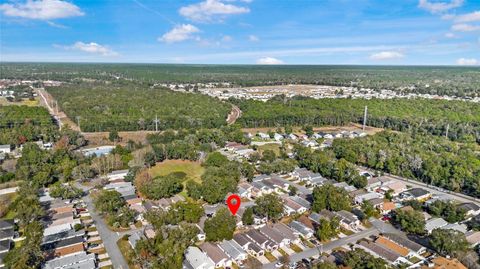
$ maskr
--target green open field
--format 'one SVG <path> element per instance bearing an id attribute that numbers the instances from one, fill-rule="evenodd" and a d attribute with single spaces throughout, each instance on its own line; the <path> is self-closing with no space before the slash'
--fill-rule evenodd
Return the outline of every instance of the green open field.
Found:
<path id="1" fill-rule="evenodd" d="M 160 163 L 158 163 L 153 167 L 150 170 L 151 175 L 155 177 L 156 176 L 164 176 L 174 172 L 182 172 L 186 174 L 186 180 L 192 179 L 197 182 L 201 182 L 201 176 L 204 172 L 206 168 L 203 168 L 199 162 L 188 161 L 184 160 L 167 160 Z"/>
<path id="2" fill-rule="evenodd" d="M 183 181 L 184 186 L 184 190 L 180 194 L 187 197 L 185 185 L 188 180 L 193 180 L 196 182 L 201 183 L 201 176 L 204 172 L 205 168 L 201 166 L 200 162 L 196 162 L 183 160 L 167 160 L 157 164 L 149 170 L 150 173 L 153 177 L 158 176 L 164 176 L 176 172 L 182 172 L 186 174 L 184 182 Z"/>

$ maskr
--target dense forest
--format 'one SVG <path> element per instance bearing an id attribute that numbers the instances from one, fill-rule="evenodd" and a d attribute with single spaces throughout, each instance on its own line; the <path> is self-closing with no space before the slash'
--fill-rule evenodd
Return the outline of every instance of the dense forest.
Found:
<path id="1" fill-rule="evenodd" d="M 215 128 L 226 124 L 227 115 L 231 109 L 230 105 L 210 97 L 198 94 L 174 92 L 166 89 L 152 88 L 140 83 L 131 83 L 123 81 L 114 83 L 88 83 L 88 82 L 65 84 L 60 87 L 51 87 L 47 89 L 58 101 L 59 105 L 71 119 L 76 120 L 78 116 L 82 131 L 91 132 L 119 130 L 126 131 L 149 130 L 155 130 L 155 119 L 158 115 L 159 129 L 174 128 L 174 129 L 203 127 L 208 128 Z"/>
<path id="2" fill-rule="evenodd" d="M 51 138 L 48 134 L 52 134 L 56 127 L 51 116 L 46 109 L 41 107 L 19 106 L 11 105 L 13 106 L 0 106 L 0 144 L 14 144 L 12 145 L 21 144 L 30 141 L 35 141 L 42 139 L 50 142 Z"/>
<path id="3" fill-rule="evenodd" d="M 368 116 L 367 125 L 401 131 L 430 134 L 441 136 L 446 136 L 448 127 L 448 136 L 451 140 L 468 141 L 476 141 L 480 143 L 480 105 L 471 102 L 419 99 L 392 99 L 386 100 L 374 99 L 370 100 L 360 99 L 315 99 L 303 97 L 295 97 L 291 99 L 278 96 L 266 102 L 250 100 L 230 100 L 240 107 L 242 111 L 242 117 L 236 121 L 246 127 L 263 127 L 319 125 L 344 125 L 352 122 L 361 123 L 363 119 L 364 107 L 368 105 Z"/>
<path id="4" fill-rule="evenodd" d="M 444 138 L 425 135 L 412 135 L 404 133 L 383 132 L 376 135 L 355 139 L 339 139 L 334 141 L 332 149 L 337 158 L 343 158 L 350 162 L 393 174 L 414 179 L 450 190 L 464 193 L 476 197 L 480 197 L 480 153 L 476 144 L 462 144 L 449 141 Z"/>
<path id="5" fill-rule="evenodd" d="M 388 89 L 409 93 L 422 93 L 457 96 L 478 96 L 480 85 L 480 69 L 476 67 L 463 67 L 391 66 L 297 66 L 293 65 L 275 66 L 247 65 L 186 65 L 164 64 L 82 64 L 60 63 L 5 63 L 0 66 L 1 78 L 34 79 L 69 81 L 78 80 L 83 78 L 103 80 L 114 80 L 121 78 L 138 80 L 150 83 L 182 83 L 229 82 L 238 86 L 276 85 L 283 84 L 310 84 L 340 86 L 354 86 L 359 88 Z"/>

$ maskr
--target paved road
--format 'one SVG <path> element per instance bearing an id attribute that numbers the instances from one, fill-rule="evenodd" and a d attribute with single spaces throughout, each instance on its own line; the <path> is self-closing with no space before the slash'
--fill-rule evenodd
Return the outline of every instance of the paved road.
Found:
<path id="1" fill-rule="evenodd" d="M 336 248 L 356 242 L 361 239 L 374 235 L 378 235 L 379 231 L 375 228 L 371 228 L 363 231 L 328 243 L 322 247 L 312 248 L 308 248 L 298 253 L 292 254 L 289 258 L 291 262 L 296 262 L 300 261 L 305 258 L 309 258 L 313 256 L 319 255 L 321 251 L 324 252 L 329 252 Z M 275 268 L 275 262 L 273 263 L 264 264 L 262 268 L 271 269 Z"/>
<path id="2" fill-rule="evenodd" d="M 372 217 L 370 218 L 369 219 L 370 223 L 381 233 L 387 233 L 401 235 L 406 236 L 403 232 L 397 229 L 389 223 L 386 223 L 378 219 Z"/>
<path id="3" fill-rule="evenodd" d="M 95 224 L 100 236 L 113 264 L 113 268 L 125 269 L 129 268 L 127 263 L 124 258 L 117 245 L 120 235 L 110 230 L 101 216 L 96 212 L 90 195 L 86 195 L 83 199 L 87 206 L 87 208 Z M 76 186 L 82 189 L 88 194 L 89 188 L 77 183 Z"/>

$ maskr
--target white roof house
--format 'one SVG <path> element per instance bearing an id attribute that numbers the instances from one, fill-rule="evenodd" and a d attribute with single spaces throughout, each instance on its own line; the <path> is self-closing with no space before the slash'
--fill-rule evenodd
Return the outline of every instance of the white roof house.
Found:
<path id="1" fill-rule="evenodd" d="M 214 269 L 215 265 L 211 259 L 203 252 L 199 249 L 200 248 L 189 246 L 191 247 L 188 247 L 185 253 L 185 258 L 184 263 L 188 266 L 184 266 L 187 268 L 200 269 Z"/>
<path id="2" fill-rule="evenodd" d="M 0 153 L 3 153 L 7 154 L 11 152 L 11 148 L 10 145 L 0 145 Z"/>
<path id="3" fill-rule="evenodd" d="M 70 255 L 64 256 L 50 260 L 45 263 L 44 269 L 69 269 L 73 268 L 80 269 L 87 269 L 96 268 L 95 261 L 96 261 L 95 254 L 88 254 L 85 252 L 80 252 Z"/>
<path id="4" fill-rule="evenodd" d="M 433 218 L 427 221 L 426 222 L 425 228 L 428 233 L 431 233 L 434 229 L 441 228 L 448 225 L 448 222 L 441 218 Z"/>

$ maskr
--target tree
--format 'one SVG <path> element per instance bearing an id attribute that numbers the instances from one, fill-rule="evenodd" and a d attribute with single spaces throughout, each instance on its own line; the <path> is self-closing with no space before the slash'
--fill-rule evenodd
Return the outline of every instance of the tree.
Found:
<path id="1" fill-rule="evenodd" d="M 322 218 L 320 221 L 319 227 L 317 229 L 315 235 L 320 241 L 325 241 L 330 239 L 334 237 L 338 234 L 339 230 L 339 223 L 338 219 L 334 218 L 330 221 Z"/>
<path id="2" fill-rule="evenodd" d="M 34 221 L 27 224 L 24 231 L 25 239 L 23 243 L 20 247 L 16 247 L 11 250 L 7 252 L 7 255 L 4 260 L 5 264 L 7 268 L 21 269 L 25 268 L 39 268 L 44 258 L 43 253 L 40 246 L 42 241 L 43 235 L 43 228 L 42 224 L 37 221 Z"/>
<path id="3" fill-rule="evenodd" d="M 229 161 L 227 157 L 223 155 L 219 152 L 213 152 L 209 154 L 208 154 L 206 159 L 204 163 L 205 166 L 211 166 L 220 167 L 226 165 Z"/>
<path id="4" fill-rule="evenodd" d="M 204 230 L 206 234 L 206 241 L 220 241 L 225 239 L 227 240 L 231 240 L 236 227 L 236 218 L 225 208 L 220 208 L 213 217 L 205 221 Z"/>
<path id="5" fill-rule="evenodd" d="M 425 220 L 423 215 L 421 212 L 414 210 L 403 210 L 399 209 L 395 211 L 393 220 L 405 231 L 409 233 L 420 234 L 424 234 L 425 230 Z"/>
<path id="6" fill-rule="evenodd" d="M 312 269 L 337 269 L 337 267 L 334 263 L 328 262 L 324 261 L 326 262 L 323 262 L 313 265 Z"/>
<path id="7" fill-rule="evenodd" d="M 265 217 L 270 220 L 279 220 L 283 213 L 283 201 L 278 195 L 274 194 L 266 194 L 259 197 L 255 200 L 255 207 L 254 209 L 256 214 Z"/>
<path id="8" fill-rule="evenodd" d="M 289 194 L 290 196 L 294 196 L 296 195 L 298 190 L 295 186 L 291 185 L 290 184 L 288 188 Z"/>
<path id="9" fill-rule="evenodd" d="M 466 236 L 462 232 L 450 229 L 434 229 L 429 237 L 429 242 L 433 249 L 440 254 L 444 256 L 448 255 L 458 257 L 459 253 L 461 253 L 469 249 L 469 244 L 465 237 Z"/>
<path id="10" fill-rule="evenodd" d="M 377 217 L 379 214 L 378 210 L 368 201 L 364 201 L 361 206 L 361 208 L 364 214 L 365 214 L 365 218 L 367 219 L 371 217 Z"/>
<path id="11" fill-rule="evenodd" d="M 94 196 L 94 204 L 96 209 L 101 213 L 108 214 L 112 214 L 125 205 L 125 202 L 120 193 L 114 190 L 102 190 Z"/>
<path id="12" fill-rule="evenodd" d="M 19 196 L 14 202 L 11 206 L 12 206 L 14 213 L 15 211 L 15 216 L 19 221 L 19 226 L 24 227 L 30 223 L 37 220 L 41 218 L 45 213 L 42 206 L 41 206 L 37 196 L 33 194 L 27 192 L 23 192 L 23 195 Z M 23 186 L 18 193 L 22 193 Z"/>
<path id="13" fill-rule="evenodd" d="M 387 264 L 382 258 L 376 258 L 362 249 L 357 248 L 347 252 L 343 260 L 344 265 L 349 267 L 353 269 L 375 269 L 386 268 Z"/>
<path id="14" fill-rule="evenodd" d="M 264 150 L 262 154 L 262 160 L 267 162 L 271 162 L 270 163 L 274 161 L 277 157 L 274 151 L 269 149 L 265 150 Z"/>
<path id="15" fill-rule="evenodd" d="M 198 223 L 205 212 L 201 204 L 189 201 L 182 202 L 178 202 L 173 205 L 168 212 L 168 218 L 171 219 L 170 224 L 177 224 L 182 221 L 185 221 L 191 223 Z"/>
<path id="16" fill-rule="evenodd" d="M 50 195 L 55 198 L 70 199 L 68 200 L 73 199 L 79 198 L 83 195 L 83 191 L 81 189 L 77 188 L 70 184 L 56 184 L 51 187 L 50 188 Z"/>
<path id="17" fill-rule="evenodd" d="M 159 199 L 164 198 L 171 197 L 176 194 L 181 192 L 183 189 L 183 183 L 184 177 L 178 177 L 174 172 L 166 176 L 159 176 L 154 178 L 149 182 L 140 186 L 139 191 L 146 196 L 151 199 Z"/>
<path id="18" fill-rule="evenodd" d="M 248 180 L 246 181 L 250 182 L 253 180 L 255 172 L 255 166 L 245 161 L 245 162 L 242 163 L 241 168 L 240 166 L 242 176 L 243 176 Z"/>
<path id="19" fill-rule="evenodd" d="M 310 137 L 314 134 L 313 127 L 309 125 L 307 126 L 305 126 L 304 129 L 305 132 L 308 137 Z"/>
<path id="20" fill-rule="evenodd" d="M 324 209 L 335 211 L 345 210 L 349 211 L 351 207 L 351 204 L 348 193 L 344 189 L 335 187 L 331 184 L 326 184 L 319 187 L 315 187 L 312 194 L 313 196 L 313 201 L 312 210 L 318 212 Z"/>
<path id="21" fill-rule="evenodd" d="M 119 131 L 113 130 L 109 132 L 109 141 L 114 142 L 120 141 L 119 140 L 120 138 L 118 132 Z"/>
<path id="22" fill-rule="evenodd" d="M 448 201 L 446 202 L 439 200 L 438 200 L 428 206 L 428 212 L 434 216 L 441 217 L 447 221 L 451 223 L 455 223 L 464 220 L 466 216 L 466 210 L 457 206 L 457 205 L 453 203 Z"/>
<path id="23" fill-rule="evenodd" d="M 252 207 L 247 207 L 245 210 L 244 214 L 242 216 L 242 221 L 243 225 L 252 225 L 254 222 L 254 208 Z"/>

